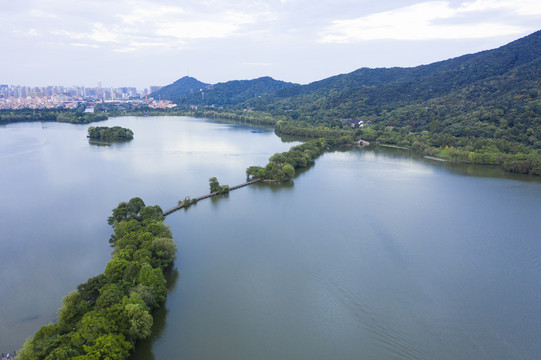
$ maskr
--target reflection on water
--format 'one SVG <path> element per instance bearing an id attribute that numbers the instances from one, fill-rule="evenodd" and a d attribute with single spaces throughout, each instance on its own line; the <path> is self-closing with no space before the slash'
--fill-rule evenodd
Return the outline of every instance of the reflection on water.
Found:
<path id="1" fill-rule="evenodd" d="M 99 125 L 128 127 L 134 131 L 136 137 L 128 143 L 113 143 L 109 146 L 92 146 L 86 137 L 88 125 L 77 125 L 53 123 L 20 123 L 0 127 L 0 186 L 5 190 L 0 193 L 0 269 L 0 304 L 0 320 L 0 351 L 10 351 L 21 346 L 25 339 L 37 331 L 39 327 L 55 320 L 57 310 L 61 305 L 61 298 L 87 279 L 103 271 L 111 250 L 107 241 L 112 231 L 105 220 L 118 203 L 139 195 L 148 204 L 158 204 L 164 208 L 172 207 L 184 196 L 208 193 L 208 177 L 217 176 L 222 183 L 238 184 L 245 180 L 244 169 L 251 165 L 264 165 L 273 152 L 286 150 L 290 147 L 268 131 L 252 133 L 253 128 L 242 125 L 231 125 L 190 118 L 172 117 L 156 117 L 138 118 L 124 117 L 111 119 Z"/>
<path id="2" fill-rule="evenodd" d="M 326 154 L 313 168 L 297 177 L 291 189 L 258 184 L 231 194 L 226 202 L 199 203 L 197 208 L 168 218 L 174 233 L 182 233 L 179 284 L 167 300 L 168 322 L 159 341 L 141 344 L 133 359 L 145 359 L 151 353 L 157 358 L 179 357 L 185 359 L 218 358 L 299 359 L 397 358 L 406 359 L 535 359 L 539 352 L 540 276 L 538 261 L 541 251 L 538 241 L 541 184 L 528 177 L 486 177 L 493 169 L 472 166 L 468 177 L 442 163 L 433 163 L 410 153 L 398 154 L 386 149 L 352 149 Z"/>
<path id="3" fill-rule="evenodd" d="M 404 150 L 369 147 L 364 149 L 347 149 L 325 154 L 313 167 L 297 176 L 294 182 L 283 184 L 256 184 L 173 213 L 167 218 L 179 250 L 175 269 L 169 275 L 170 292 L 165 307 L 157 312 L 152 338 L 139 344 L 132 359 L 454 359 L 537 359 L 541 349 L 539 341 L 541 317 L 541 243 L 537 240 L 541 229 L 541 182 L 536 178 L 499 173 L 495 168 L 430 161 Z M 38 158 L 32 171 L 41 181 L 18 187 L 29 174 L 16 160 L 10 186 L 19 190 L 17 197 L 2 193 L 8 204 L 22 204 L 0 214 L 2 252 L 32 257 L 19 272 L 0 272 L 1 281 L 27 300 L 40 293 L 57 300 L 83 279 L 103 270 L 109 228 L 102 225 L 116 203 L 137 196 L 168 209 L 186 196 L 197 196 L 208 192 L 208 177 L 217 176 L 221 184 L 235 185 L 244 181 L 244 169 L 251 164 L 263 165 L 272 153 L 290 148 L 269 132 L 253 132 L 251 128 L 179 118 L 111 119 L 111 124 L 132 128 L 137 136 L 132 143 L 104 148 L 81 148 L 77 139 L 86 129 L 70 128 L 71 143 L 53 146 L 55 139 L 47 139 L 45 167 Z M 20 319 L 27 318 L 30 329 L 43 323 L 51 303 L 44 311 L 32 300 L 24 312 L 20 303 L 4 297 L 0 300 L 20 315 L 15 321 L 6 311 L 5 317 L 15 328 L 22 329 Z M 45 290 L 39 282 L 28 288 L 25 283 L 39 277 L 37 269 L 51 277 Z M 18 217 L 30 208 L 34 232 Z M 54 280 L 66 271 L 78 273 L 63 280 L 68 284 L 60 287 Z M 53 207 L 32 209 L 33 199 Z M 68 223 L 54 221 L 60 214 L 70 214 Z M 64 177 L 62 190 L 51 185 Z M 74 157 L 64 154 L 66 148 L 76 149 Z M 13 269 L 17 263 L 0 254 Z M 22 244 L 9 242 L 8 238 L 22 239 Z M 18 276 L 22 285 L 13 282 L 10 276 Z M 52 196 L 40 190 L 57 189 Z M 48 175 L 50 167 L 61 174 Z M 24 188 L 30 193 L 25 201 Z"/>

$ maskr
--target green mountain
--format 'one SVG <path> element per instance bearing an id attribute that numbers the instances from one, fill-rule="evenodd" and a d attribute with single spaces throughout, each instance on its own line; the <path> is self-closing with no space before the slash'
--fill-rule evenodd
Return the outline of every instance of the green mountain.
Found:
<path id="1" fill-rule="evenodd" d="M 253 99 L 248 103 L 257 109 L 277 114 L 286 115 L 294 119 L 323 123 L 342 118 L 365 118 L 375 123 L 383 122 L 393 125 L 407 125 L 413 128 L 424 127 L 436 119 L 440 121 L 441 131 L 452 124 L 476 121 L 497 123 L 506 119 L 508 126 L 519 126 L 539 118 L 539 101 L 541 78 L 541 30 L 529 36 L 497 49 L 464 56 L 414 68 L 360 69 L 348 74 L 340 75 L 302 86 L 292 86 L 260 99 Z M 450 132 L 456 135 L 466 135 L 457 133 L 456 128 Z M 524 114 L 528 119 L 522 119 Z"/>
<path id="2" fill-rule="evenodd" d="M 339 75 L 309 84 L 292 86 L 263 97 L 249 100 L 245 105 L 289 120 L 276 126 L 279 132 L 298 135 L 308 134 L 316 125 L 321 129 L 337 129 L 346 127 L 344 119 L 359 119 L 370 125 L 358 130 L 354 133 L 369 141 L 406 146 L 433 155 L 460 161 L 490 164 L 500 164 L 513 171 L 541 174 L 541 30 L 528 36 L 496 49 L 485 51 L 427 65 L 409 68 L 360 69 L 348 74 Z"/>
<path id="3" fill-rule="evenodd" d="M 342 74 L 306 85 L 299 85 L 277 81 L 267 77 L 248 81 L 231 81 L 210 86 L 175 98 L 179 105 L 218 105 L 234 109 L 253 108 L 249 118 L 273 118 L 278 133 L 303 136 L 340 138 L 339 144 L 360 138 L 368 141 L 405 146 L 432 156 L 464 162 L 501 165 L 511 171 L 541 175 L 541 30 L 499 48 L 412 68 L 362 68 L 348 74 Z M 352 129 L 351 124 L 358 124 L 362 120 L 365 127 Z"/>
<path id="4" fill-rule="evenodd" d="M 185 76 L 171 84 L 163 87 L 159 90 L 150 94 L 155 99 L 159 98 L 173 101 L 177 101 L 180 97 L 185 96 L 191 93 L 199 94 L 200 90 L 206 88 L 209 84 L 204 83 L 192 77 Z"/>
<path id="5" fill-rule="evenodd" d="M 295 84 L 275 80 L 270 77 L 262 77 L 251 80 L 237 80 L 211 85 L 202 86 L 195 91 L 188 92 L 172 91 L 161 96 L 164 98 L 173 101 L 181 105 L 204 105 L 233 106 L 244 102 L 249 99 L 276 92 L 277 90 L 289 87 Z M 182 78 L 170 86 L 172 90 L 174 85 L 182 80 Z"/>

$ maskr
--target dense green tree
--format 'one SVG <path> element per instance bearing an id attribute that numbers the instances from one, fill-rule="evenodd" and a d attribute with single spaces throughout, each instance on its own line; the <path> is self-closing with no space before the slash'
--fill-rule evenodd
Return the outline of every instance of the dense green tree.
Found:
<path id="1" fill-rule="evenodd" d="M 124 295 L 124 292 L 117 283 L 110 283 L 103 286 L 100 290 L 100 295 L 96 301 L 96 307 L 101 308 L 109 308 L 114 305 L 121 301 Z"/>
<path id="2" fill-rule="evenodd" d="M 125 306 L 125 310 L 126 314 L 129 324 L 129 337 L 134 341 L 141 339 L 145 339 L 151 335 L 151 330 L 153 322 L 153 318 L 147 310 L 145 305 L 130 303 Z"/>
<path id="3" fill-rule="evenodd" d="M 210 193 L 218 192 L 221 191 L 221 187 L 216 177 L 212 177 L 208 179 L 210 180 L 209 181 Z"/>
<path id="4" fill-rule="evenodd" d="M 126 340 L 124 335 L 120 334 L 109 333 L 101 336 L 91 345 L 85 345 L 83 346 L 86 353 L 85 360 L 123 360 L 127 358 L 132 347 L 132 344 Z"/>
<path id="5" fill-rule="evenodd" d="M 77 286 L 78 298 L 79 298 L 85 301 L 91 306 L 96 302 L 96 300 L 100 295 L 100 289 L 105 286 L 108 282 L 107 278 L 102 274 L 91 278 L 90 278 L 84 283 Z"/>
<path id="6" fill-rule="evenodd" d="M 149 336 L 153 320 L 149 310 L 157 308 L 165 299 L 167 289 L 164 272 L 176 257 L 176 247 L 172 239 L 171 229 L 163 223 L 163 214 L 159 206 L 146 206 L 140 198 L 133 198 L 128 202 L 120 203 L 108 221 L 113 225 L 114 237 L 112 258 L 107 265 L 103 274 L 91 278 L 63 299 L 63 305 L 59 312 L 58 322 L 44 327 L 25 343 L 20 356 L 20 360 L 63 359 L 124 359 L 128 356 L 136 341 Z"/>
<path id="7" fill-rule="evenodd" d="M 45 356 L 45 360 L 67 360 L 72 359 L 82 354 L 80 352 L 69 345 L 60 345 L 52 350 L 46 358 Z M 25 360 L 28 357 L 24 357 Z"/>
<path id="8" fill-rule="evenodd" d="M 218 181 L 216 177 L 213 177 L 209 179 L 210 193 L 227 194 L 229 191 L 229 185 L 225 185 L 221 186 Z"/>
<path id="9" fill-rule="evenodd" d="M 118 332 L 118 326 L 114 320 L 110 318 L 102 311 L 93 310 L 86 313 L 76 326 L 76 330 L 71 337 L 71 343 L 77 346 L 80 346 L 92 344 L 102 335 Z"/>
<path id="10" fill-rule="evenodd" d="M 163 212 L 160 206 L 156 205 L 154 206 L 144 206 L 140 211 L 140 215 L 142 220 L 148 222 L 148 220 L 157 221 L 163 221 L 164 217 L 163 216 Z"/>
<path id="11" fill-rule="evenodd" d="M 107 120 L 108 116 L 104 113 L 86 113 L 80 110 L 80 108 L 75 110 L 62 108 L 50 109 L 27 109 L 7 110 L 0 110 L 0 124 L 4 124 L 18 122 L 43 121 L 48 121 L 65 122 L 75 124 L 85 124 L 93 122 Z"/>
<path id="12" fill-rule="evenodd" d="M 295 175 L 295 170 L 294 168 L 291 164 L 287 163 L 283 165 L 282 170 L 282 171 L 286 177 L 286 178 L 290 179 L 294 177 Z"/>
<path id="13" fill-rule="evenodd" d="M 165 296 L 167 292 L 166 281 L 163 274 L 162 270 L 158 268 L 152 268 L 152 266 L 148 264 L 143 264 L 139 273 L 137 282 L 142 285 L 150 287 L 155 295 L 156 299 L 161 302 L 165 300 Z"/>
<path id="14" fill-rule="evenodd" d="M 277 153 L 271 156 L 265 168 L 254 166 L 249 167 L 246 171 L 247 176 L 251 178 L 266 179 L 276 181 L 283 181 L 294 177 L 296 169 L 304 168 L 313 163 L 313 161 L 323 153 L 327 147 L 327 140 L 323 139 L 314 139 L 300 145 L 294 146 L 287 152 Z"/>
<path id="15" fill-rule="evenodd" d="M 108 141 L 125 141 L 133 139 L 133 133 L 130 129 L 124 128 L 117 126 L 111 127 L 98 127 L 90 126 L 88 129 L 88 136 L 91 140 Z"/>
<path id="16" fill-rule="evenodd" d="M 151 253 L 153 258 L 158 260 L 157 266 L 164 268 L 168 267 L 176 258 L 177 248 L 172 238 L 155 238 L 152 242 L 150 248 Z"/>
<path id="17" fill-rule="evenodd" d="M 72 291 L 66 296 L 62 299 L 63 305 L 59 310 L 59 323 L 64 324 L 68 326 L 73 327 L 91 307 L 91 302 L 81 297 L 80 293 L 76 291 Z"/>

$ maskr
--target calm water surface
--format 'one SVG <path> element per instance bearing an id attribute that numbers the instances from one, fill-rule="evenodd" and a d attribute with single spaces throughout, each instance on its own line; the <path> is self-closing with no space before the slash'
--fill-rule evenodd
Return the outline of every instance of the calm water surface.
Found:
<path id="1" fill-rule="evenodd" d="M 41 326 L 55 320 L 57 310 L 61 305 L 61 298 L 91 277 L 103 272 L 111 251 L 107 241 L 112 231 L 106 220 L 118 203 L 139 195 L 149 205 L 158 204 L 165 209 L 176 205 L 178 200 L 208 192 L 208 177 L 217 176 L 221 183 L 234 185 L 245 181 L 244 169 L 253 164 L 265 164 L 268 157 L 277 151 L 286 151 L 292 145 L 283 142 L 268 130 L 179 117 L 157 117 L 137 118 L 114 118 L 93 126 L 124 126 L 134 130 L 135 138 L 132 142 L 105 146 L 90 145 L 86 138 L 88 125 L 76 125 L 53 123 L 32 123 L 14 124 L 0 127 L 0 291 L 0 352 L 7 352 L 21 347 L 26 337 L 33 335 Z"/>
<path id="2" fill-rule="evenodd" d="M 185 211 L 176 212 L 167 218 L 179 248 L 179 258 L 169 280 L 171 288 L 165 307 L 159 312 L 151 340 L 141 343 L 133 359 L 538 359 L 541 352 L 541 221 L 541 182 L 533 177 L 505 175 L 495 168 L 459 166 L 425 160 L 400 150 L 362 149 L 324 154 L 311 169 L 299 175 L 291 185 L 255 185 L 232 192 L 229 196 L 203 201 Z M 85 142 L 86 126 L 21 124 L 0 129 L 2 176 L 2 209 L 0 214 L 1 282 L 3 287 L 1 317 L 7 321 L 0 334 L 2 348 L 16 346 L 44 323 L 52 320 L 60 298 L 90 276 L 102 272 L 108 257 L 107 239 L 110 233 L 105 219 L 118 202 L 140 195 L 147 204 L 174 205 L 179 198 L 206 193 L 210 175 L 230 185 L 242 182 L 247 165 L 264 164 L 271 153 L 288 149 L 291 144 L 283 144 L 270 132 L 256 133 L 253 129 L 186 118 L 126 118 L 108 120 L 107 125 L 129 126 L 136 133 L 134 142 L 107 147 L 90 146 Z"/>

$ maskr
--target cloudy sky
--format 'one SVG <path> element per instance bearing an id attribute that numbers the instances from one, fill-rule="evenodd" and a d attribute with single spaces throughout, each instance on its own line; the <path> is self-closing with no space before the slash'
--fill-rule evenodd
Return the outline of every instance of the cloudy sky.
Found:
<path id="1" fill-rule="evenodd" d="M 141 89 L 153 85 L 166 85 L 185 75 L 210 83 L 270 76 L 282 80 L 300 83 L 307 83 L 363 67 L 415 66 L 500 46 L 541 29 L 541 0 L 462 0 L 444 1 L 410 0 L 229 0 L 76 0 L 4 0 L 0 6 L 0 84 L 36 86 L 53 85 L 73 85 L 96 86 L 99 79 L 105 87 L 135 86 Z"/>

